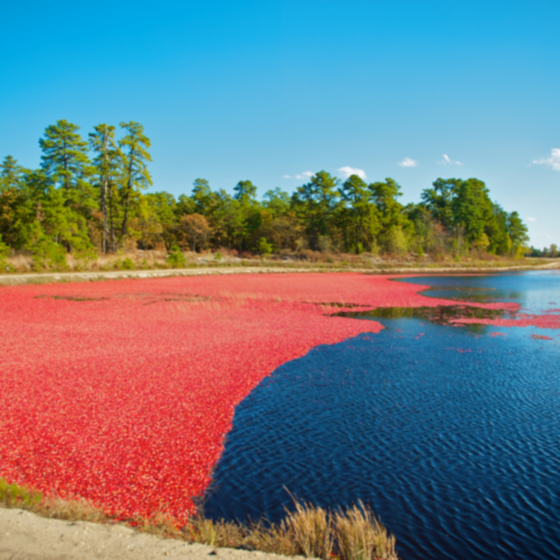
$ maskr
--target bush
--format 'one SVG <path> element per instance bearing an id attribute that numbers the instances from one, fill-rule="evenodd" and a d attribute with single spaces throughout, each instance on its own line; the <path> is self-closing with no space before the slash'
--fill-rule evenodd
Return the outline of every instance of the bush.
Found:
<path id="1" fill-rule="evenodd" d="M 85 267 L 89 264 L 97 259 L 97 254 L 93 246 L 86 237 L 74 236 L 70 241 L 70 245 L 72 250 L 72 254 L 76 260 L 80 265 Z"/>
<path id="2" fill-rule="evenodd" d="M 43 237 L 32 250 L 33 258 L 33 267 L 37 270 L 53 269 L 63 270 L 67 268 L 66 257 L 66 251 L 61 245 L 52 241 L 45 237 Z"/>
<path id="3" fill-rule="evenodd" d="M 124 270 L 133 270 L 134 268 L 134 262 L 128 257 L 126 257 L 121 263 L 121 268 Z"/>
<path id="4" fill-rule="evenodd" d="M 33 259 L 33 269 L 39 271 L 55 268 L 53 269 L 63 270 L 67 269 L 66 256 L 66 251 L 62 246 L 51 239 L 45 232 L 39 223 L 35 222 L 25 227 L 24 238 L 26 239 L 25 248 L 31 252 Z"/>
<path id="5" fill-rule="evenodd" d="M 262 255 L 268 255 L 272 253 L 273 249 L 272 244 L 268 243 L 266 238 L 262 237 L 259 242 L 258 247 L 258 252 Z"/>
<path id="6" fill-rule="evenodd" d="M 2 242 L 2 237 L 0 234 L 0 272 L 5 270 L 4 269 L 7 267 L 7 263 L 6 259 L 9 255 L 10 251 L 10 249 L 6 244 Z"/>
<path id="7" fill-rule="evenodd" d="M 400 226 L 395 227 L 391 228 L 386 237 L 385 243 L 387 252 L 391 254 L 398 255 L 402 255 L 406 253 L 408 246 L 407 239 L 404 232 Z"/>
<path id="8" fill-rule="evenodd" d="M 0 504 L 6 507 L 29 507 L 34 505 L 41 501 L 42 497 L 40 493 L 31 491 L 23 487 L 21 487 L 15 484 L 10 484 L 4 479 L 0 477 Z"/>
<path id="9" fill-rule="evenodd" d="M 180 268 L 186 266 L 186 259 L 184 255 L 177 246 L 174 246 L 168 255 L 167 260 L 168 264 L 175 268 Z"/>

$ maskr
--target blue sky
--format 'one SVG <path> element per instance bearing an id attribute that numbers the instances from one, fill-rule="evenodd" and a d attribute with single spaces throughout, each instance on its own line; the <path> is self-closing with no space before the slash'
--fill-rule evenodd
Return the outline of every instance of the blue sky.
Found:
<path id="1" fill-rule="evenodd" d="M 277 185 L 290 192 L 305 181 L 305 173 L 324 169 L 344 178 L 344 167 L 362 170 L 371 182 L 392 176 L 403 186 L 403 202 L 418 201 L 422 190 L 438 177 L 476 177 L 485 181 L 495 199 L 508 211 L 518 210 L 529 225 L 532 243 L 540 247 L 560 242 L 560 73 L 558 67 L 560 56 L 560 2 L 532 0 L 362 1 L 299 0 L 221 1 L 96 1 L 30 0 L 5 3 L 2 9 L 0 96 L 0 157 L 11 154 L 28 168 L 39 165 L 38 141 L 46 127 L 62 117 L 81 126 L 84 138 L 95 124 L 139 120 L 152 141 L 154 190 L 189 194 L 194 178 L 208 178 L 212 187 L 231 191 L 240 179 L 251 179 L 261 194 Z"/>

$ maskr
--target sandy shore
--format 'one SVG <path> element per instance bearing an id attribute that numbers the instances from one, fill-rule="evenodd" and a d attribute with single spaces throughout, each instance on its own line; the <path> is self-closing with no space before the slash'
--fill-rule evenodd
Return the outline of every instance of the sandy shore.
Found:
<path id="1" fill-rule="evenodd" d="M 79 560 L 110 559 L 148 560 L 159 558 L 200 560 L 213 557 L 224 560 L 285 560 L 285 557 L 265 553 L 240 550 L 214 548 L 206 545 L 190 544 L 177 540 L 160 538 L 153 535 L 138 532 L 124 525 L 109 525 L 84 522 L 71 522 L 45 518 L 23 510 L 0 508 L 0 560 Z"/>
<path id="2" fill-rule="evenodd" d="M 560 259 L 540 266 L 490 267 L 486 268 L 476 267 L 450 267 L 430 268 L 426 267 L 406 268 L 378 268 L 374 269 L 360 268 L 338 268 L 303 267 L 299 268 L 285 267 L 209 267 L 178 269 L 105 271 L 87 272 L 47 273 L 0 274 L 0 285 L 14 285 L 63 282 L 75 282 L 134 278 L 156 278 L 185 276 L 282 273 L 352 272 L 368 274 L 440 274 L 444 273 L 453 274 L 535 270 L 560 269 Z"/>

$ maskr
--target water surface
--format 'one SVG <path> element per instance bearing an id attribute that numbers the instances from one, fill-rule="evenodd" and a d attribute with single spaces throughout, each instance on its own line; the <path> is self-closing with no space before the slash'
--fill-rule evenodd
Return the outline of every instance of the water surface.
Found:
<path id="1" fill-rule="evenodd" d="M 560 444 L 560 332 L 533 328 L 451 327 L 422 315 L 405 315 L 394 318 L 374 317 L 387 327 L 379 334 L 365 334 L 336 345 L 317 347 L 302 358 L 285 364 L 260 383 L 237 408 L 232 429 L 214 475 L 214 483 L 206 502 L 206 514 L 244 521 L 265 515 L 271 520 L 279 520 L 291 502 L 288 492 L 321 506 L 336 508 L 362 500 L 369 503 L 397 538 L 399 553 L 406 560 L 433 558 L 560 559 Z M 439 277 L 403 280 L 433 286 L 425 295 L 482 301 L 515 301 L 533 313 L 560 306 L 560 274 L 551 272 L 469 277 Z M 549 335 L 553 340 L 533 339 L 532 335 Z"/>

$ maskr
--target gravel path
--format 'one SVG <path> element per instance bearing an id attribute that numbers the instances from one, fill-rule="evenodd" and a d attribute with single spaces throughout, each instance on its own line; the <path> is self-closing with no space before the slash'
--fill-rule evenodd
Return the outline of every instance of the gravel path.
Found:
<path id="1" fill-rule="evenodd" d="M 286 557 L 262 553 L 239 550 L 214 548 L 206 545 L 191 544 L 171 539 L 164 539 L 148 534 L 137 532 L 124 525 L 108 525 L 85 522 L 71 522 L 45 518 L 23 510 L 0 508 L 0 560 L 92 560 L 103 559 L 150 560 L 160 558 L 172 559 L 209 560 L 215 558 L 221 560 L 286 560 Z"/>
<path id="2" fill-rule="evenodd" d="M 133 278 L 152 278 L 181 276 L 275 273 L 352 272 L 371 274 L 423 274 L 452 273 L 503 272 L 503 271 L 553 269 L 560 268 L 560 259 L 540 266 L 522 266 L 495 268 L 491 267 L 483 268 L 442 267 L 438 268 L 421 267 L 413 268 L 355 268 L 328 268 L 312 267 L 307 268 L 273 267 L 215 267 L 176 269 L 117 271 L 49 273 L 0 274 L 0 285 L 9 285 L 66 282 L 73 282 Z"/>

